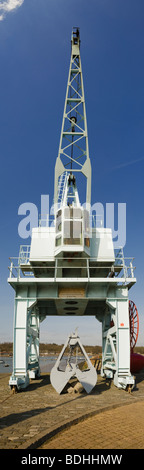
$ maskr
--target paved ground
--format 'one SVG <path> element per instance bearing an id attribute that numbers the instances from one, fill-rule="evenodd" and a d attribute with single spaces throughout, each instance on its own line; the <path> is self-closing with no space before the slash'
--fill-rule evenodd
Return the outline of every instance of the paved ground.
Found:
<path id="1" fill-rule="evenodd" d="M 1 410 L 0 431 L 0 449 L 36 449 L 41 447 L 45 441 L 46 448 L 74 448 L 138 448 L 144 448 L 144 371 L 143 371 L 136 376 L 136 386 L 131 394 L 123 390 L 119 390 L 112 384 L 110 388 L 98 374 L 98 383 L 89 396 L 84 392 L 77 394 L 64 393 L 59 396 L 51 386 L 49 378 L 49 374 L 43 374 L 40 379 L 31 382 L 28 388 L 23 391 L 13 395 L 8 386 L 9 374 L 0 374 L 0 406 Z M 118 444 L 114 447 L 114 438 Z M 58 432 L 57 437 L 52 437 Z M 72 422 L 76 425 L 71 426 Z"/>
<path id="2" fill-rule="evenodd" d="M 130 404 L 126 406 L 122 406 L 112 410 L 106 411 L 92 417 L 88 418 L 84 421 L 72 426 L 68 429 L 57 434 L 58 435 L 51 439 L 41 446 L 42 449 L 144 449 L 144 401 Z"/>

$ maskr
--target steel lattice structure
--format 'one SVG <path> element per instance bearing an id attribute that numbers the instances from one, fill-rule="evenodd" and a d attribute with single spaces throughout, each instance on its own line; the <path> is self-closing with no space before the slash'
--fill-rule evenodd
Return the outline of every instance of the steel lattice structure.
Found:
<path id="1" fill-rule="evenodd" d="M 91 164 L 89 156 L 88 134 L 87 127 L 86 111 L 82 70 L 80 51 L 80 40 L 79 31 L 77 28 L 72 30 L 71 49 L 71 55 L 68 79 L 66 93 L 62 125 L 58 155 L 55 167 L 55 182 L 54 201 L 57 205 L 58 197 L 58 184 L 59 178 L 65 171 L 71 170 L 74 174 L 81 172 L 86 177 L 87 183 L 86 203 L 91 203 Z"/>

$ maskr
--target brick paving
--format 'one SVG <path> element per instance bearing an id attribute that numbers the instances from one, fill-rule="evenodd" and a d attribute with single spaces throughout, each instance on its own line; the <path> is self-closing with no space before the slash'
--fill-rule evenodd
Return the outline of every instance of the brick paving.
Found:
<path id="1" fill-rule="evenodd" d="M 75 442 L 75 435 L 80 436 L 81 442 L 79 445 L 86 448 L 85 440 L 90 434 L 88 448 L 96 448 L 107 448 L 106 445 L 110 445 L 111 439 L 109 426 L 111 422 L 111 428 L 114 432 L 112 440 L 117 437 L 121 442 L 124 435 L 126 448 L 131 448 L 127 446 L 134 446 L 134 448 L 144 448 L 142 437 L 143 433 L 144 409 L 144 369 L 136 378 L 136 385 L 131 394 L 123 390 L 117 389 L 112 383 L 110 388 L 106 383 L 98 374 L 98 383 L 89 396 L 85 392 L 74 394 L 64 393 L 60 395 L 51 387 L 49 374 L 42 374 L 40 378 L 32 381 L 27 389 L 13 395 L 8 386 L 9 378 L 9 374 L 0 374 L 0 449 L 36 449 L 41 447 L 44 443 L 54 449 L 59 448 L 56 439 L 61 439 L 60 448 L 74 448 L 78 448 L 78 440 Z M 69 445 L 66 444 L 66 435 L 69 440 Z M 89 430 L 85 431 L 88 422 Z M 99 447 L 98 441 L 104 447 Z M 112 446 L 114 449 L 114 444 L 112 441 Z"/>
<path id="2" fill-rule="evenodd" d="M 144 401 L 138 402 L 107 411 L 102 412 L 99 414 L 84 420 L 84 421 L 72 426 L 68 429 L 60 433 L 55 437 L 51 439 L 41 446 L 42 449 L 144 449 Z"/>

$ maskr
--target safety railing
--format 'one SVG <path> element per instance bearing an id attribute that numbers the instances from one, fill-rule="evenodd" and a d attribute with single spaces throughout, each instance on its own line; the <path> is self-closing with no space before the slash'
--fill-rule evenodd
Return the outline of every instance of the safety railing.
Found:
<path id="1" fill-rule="evenodd" d="M 19 257 L 19 264 L 18 262 L 19 266 L 21 264 L 27 264 L 29 261 L 30 254 L 30 250 L 31 246 L 29 245 L 22 245 L 20 246 Z"/>
<path id="2" fill-rule="evenodd" d="M 134 272 L 136 268 L 133 264 L 134 258 L 117 256 L 115 261 L 112 265 L 105 262 L 102 266 L 98 263 L 96 258 L 85 258 L 75 257 L 71 256 L 63 258 L 49 258 L 47 261 L 45 258 L 35 264 L 30 263 L 29 258 L 29 250 L 27 245 L 24 245 L 20 251 L 20 257 L 10 258 L 10 264 L 9 268 L 10 274 L 10 279 L 15 278 L 19 279 L 25 277 L 37 277 L 52 278 L 55 280 L 58 278 L 68 278 L 75 279 L 84 278 L 88 280 L 92 279 L 101 278 L 118 278 L 116 282 L 125 282 L 126 284 L 128 278 L 134 278 Z"/>
<path id="3" fill-rule="evenodd" d="M 54 215 L 44 214 L 40 214 L 39 217 L 39 221 L 38 223 L 39 227 L 55 227 L 55 219 Z"/>

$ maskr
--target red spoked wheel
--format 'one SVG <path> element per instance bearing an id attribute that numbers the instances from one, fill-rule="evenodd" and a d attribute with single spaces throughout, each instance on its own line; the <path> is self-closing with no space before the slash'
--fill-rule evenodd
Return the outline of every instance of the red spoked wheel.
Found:
<path id="1" fill-rule="evenodd" d="M 138 338 L 139 330 L 139 319 L 138 312 L 136 306 L 133 301 L 129 300 L 129 311 L 130 329 L 130 345 L 132 352 L 136 344 Z"/>

